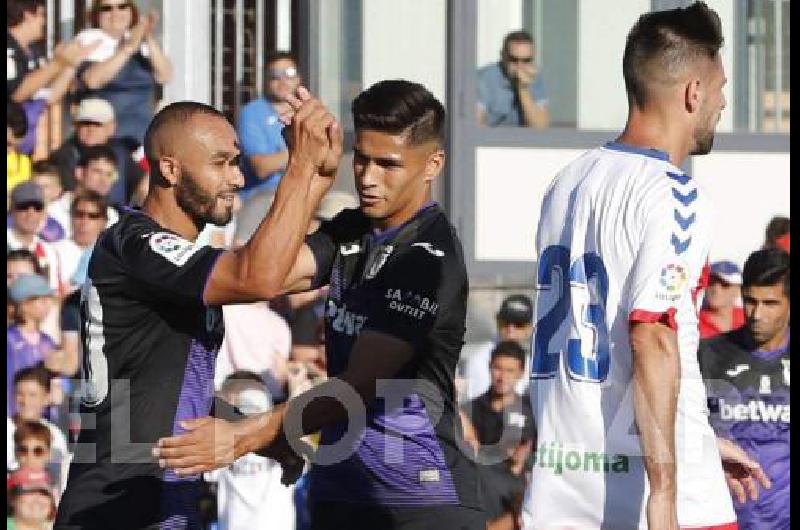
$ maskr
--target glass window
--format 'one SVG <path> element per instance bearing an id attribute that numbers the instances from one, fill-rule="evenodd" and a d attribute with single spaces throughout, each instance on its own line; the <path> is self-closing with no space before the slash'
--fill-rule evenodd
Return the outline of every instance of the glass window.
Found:
<path id="1" fill-rule="evenodd" d="M 622 58 L 627 34 L 640 15 L 655 8 L 664 9 L 687 4 L 682 0 L 628 0 L 614 4 L 612 17 L 607 3 L 588 0 L 477 0 L 476 71 L 477 94 L 476 115 L 480 124 L 498 126 L 614 131 L 624 127 L 628 110 L 622 67 Z M 719 132 L 789 132 L 790 78 L 789 74 L 790 0 L 714 0 L 709 2 L 722 19 L 725 44 L 721 52 L 729 82 L 725 89 L 728 105 L 718 127 Z M 503 49 L 504 37 L 522 29 L 534 39 L 531 46 L 516 45 L 514 52 Z M 520 90 L 518 72 L 526 69 L 529 90 Z M 546 111 L 546 119 L 535 120 L 538 107 Z"/>

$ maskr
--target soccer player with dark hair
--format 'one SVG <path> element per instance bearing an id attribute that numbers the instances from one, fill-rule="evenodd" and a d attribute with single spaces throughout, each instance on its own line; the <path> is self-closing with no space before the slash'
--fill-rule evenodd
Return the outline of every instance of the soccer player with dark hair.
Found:
<path id="1" fill-rule="evenodd" d="M 285 286 L 288 291 L 306 290 L 330 284 L 325 313 L 328 379 L 269 415 L 231 423 L 220 420 L 198 422 L 194 433 L 162 441 L 158 452 L 165 465 L 181 472 L 197 472 L 227 464 L 220 456 L 234 458 L 246 452 L 291 442 L 296 437 L 321 430 L 320 452 L 336 444 L 348 450 L 334 463 L 314 463 L 310 471 L 312 529 L 423 529 L 435 525 L 450 529 L 485 530 L 485 517 L 480 505 L 476 465 L 460 451 L 461 425 L 455 398 L 454 374 L 464 336 L 468 282 L 460 241 L 440 206 L 431 200 L 431 184 L 444 168 L 444 106 L 420 84 L 399 80 L 379 82 L 360 94 L 351 105 L 356 131 L 353 166 L 361 208 L 345 210 L 307 237 Z M 348 409 L 336 398 L 344 386 L 355 401 Z M 299 432 L 285 432 L 283 422 L 300 424 Z M 297 113 L 304 111 L 304 101 L 290 100 Z M 347 425 L 364 421 L 363 430 Z"/>
<path id="2" fill-rule="evenodd" d="M 293 117 L 294 152 L 269 213 L 246 244 L 232 252 L 195 244 L 196 237 L 207 223 L 223 225 L 231 219 L 234 197 L 244 181 L 238 166 L 240 151 L 234 129 L 221 113 L 206 104 L 179 101 L 163 108 L 152 120 L 145 137 L 145 149 L 151 170 L 151 184 L 141 211 L 125 209 L 116 224 L 102 233 L 95 244 L 81 296 L 81 320 L 83 351 L 80 433 L 55 529 L 199 529 L 198 497 L 201 491 L 200 475 L 180 476 L 160 468 L 151 451 L 159 438 L 184 432 L 184 421 L 232 410 L 213 401 L 214 362 L 224 334 L 221 305 L 267 300 L 278 294 L 293 264 L 317 205 L 332 184 L 341 152 L 341 131 L 330 113 L 314 99 Z"/>
<path id="3" fill-rule="evenodd" d="M 789 476 L 790 448 L 790 360 L 789 346 L 790 324 L 790 256 L 776 247 L 753 252 L 744 264 L 742 289 L 746 321 L 742 327 L 702 342 L 699 351 L 701 373 L 706 383 L 711 421 L 718 434 L 739 444 L 758 462 L 772 483 L 771 489 L 761 491 L 758 499 L 748 499 L 743 489 L 735 489 L 737 519 L 741 529 L 774 528 L 790 528 L 790 499 Z"/>
<path id="4" fill-rule="evenodd" d="M 704 286 L 711 235 L 707 196 L 697 182 L 680 169 L 688 156 L 709 153 L 725 100 L 722 89 L 726 81 L 720 54 L 723 38 L 719 16 L 702 1 L 686 7 L 643 14 L 628 33 L 622 65 L 629 105 L 626 127 L 616 140 L 589 151 L 560 171 L 544 196 L 536 240 L 538 262 L 535 329 L 531 367 L 531 396 L 538 434 L 537 457 L 523 510 L 526 528 L 720 528 L 735 529 L 735 516 L 720 459 L 734 460 L 744 478 L 760 471 L 737 447 L 717 440 L 706 415 L 704 389 L 697 362 L 699 295 Z"/>

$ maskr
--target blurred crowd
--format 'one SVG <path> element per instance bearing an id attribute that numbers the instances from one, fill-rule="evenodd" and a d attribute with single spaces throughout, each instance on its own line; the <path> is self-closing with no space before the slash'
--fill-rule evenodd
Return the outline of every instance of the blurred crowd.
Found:
<path id="1" fill-rule="evenodd" d="M 72 413 L 81 360 L 80 294 L 94 243 L 101 231 L 116 221 L 122 208 L 140 208 L 148 189 L 148 166 L 140 143 L 156 107 L 156 94 L 172 75 L 172 67 L 155 36 L 156 13 L 141 14 L 133 1 L 97 0 L 91 5 L 90 27 L 56 48 L 49 59 L 41 49 L 46 17 L 44 0 L 8 0 L 7 145 L 7 464 L 9 529 L 48 528 L 64 485 L 78 426 Z M 496 335 L 490 342 L 465 345 L 456 377 L 465 439 L 484 466 L 486 505 L 494 529 L 511 528 L 536 451 L 536 425 L 528 396 L 529 348 L 535 322 L 531 297 L 516 292 L 503 300 L 496 314 Z M 264 411 L 327 379 L 323 317 L 325 288 L 268 302 L 224 307 L 226 336 L 217 360 L 216 391 L 246 414 Z M 198 243 L 233 249 L 247 241 L 265 215 L 289 157 L 281 130 L 282 99 L 301 84 L 297 62 L 290 52 L 274 52 L 265 59 L 266 78 L 263 96 L 245 104 L 236 120 L 243 155 L 242 168 L 246 180 L 232 221 L 224 227 L 207 226 Z M 250 529 L 264 527 L 287 530 L 308 527 L 305 476 L 290 488 L 280 483 L 280 466 L 265 457 L 250 454 L 229 467 L 207 475 L 208 497 L 204 509 L 209 529 Z M 522 31 L 507 37 L 501 62 L 480 72 L 481 123 L 548 126 L 545 89 L 533 63 L 533 40 Z M 737 262 L 712 262 L 700 322 L 703 339 L 749 325 L 742 296 L 742 270 Z M 41 115 L 58 102 L 68 109 L 70 133 L 60 146 L 43 156 L 32 157 Z M 322 202 L 310 229 L 344 209 L 359 206 L 354 196 L 333 191 Z M 767 227 L 764 246 L 789 251 L 789 218 L 775 217 Z"/>

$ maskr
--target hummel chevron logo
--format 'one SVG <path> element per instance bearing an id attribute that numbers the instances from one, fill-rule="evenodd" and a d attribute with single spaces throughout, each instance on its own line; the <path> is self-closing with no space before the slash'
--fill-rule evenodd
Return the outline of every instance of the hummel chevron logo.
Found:
<path id="1" fill-rule="evenodd" d="M 691 180 L 691 177 L 687 175 L 669 172 L 667 172 L 668 177 L 679 182 L 680 184 L 685 185 Z"/>
<path id="2" fill-rule="evenodd" d="M 696 200 L 698 195 L 697 189 L 692 190 L 689 194 L 685 195 L 681 194 L 677 189 L 673 188 L 672 190 L 674 198 L 680 202 L 685 206 L 688 206 Z"/>
<path id="3" fill-rule="evenodd" d="M 672 244 L 675 250 L 676 254 L 680 255 L 686 251 L 689 247 L 691 242 L 691 237 L 685 241 L 681 241 L 675 234 L 672 234 L 671 244 Z"/>
<path id="4" fill-rule="evenodd" d="M 674 211 L 674 216 L 675 220 L 681 228 L 681 229 L 685 231 L 695 222 L 696 218 L 696 214 L 692 213 L 688 218 L 684 218 L 676 208 Z"/>

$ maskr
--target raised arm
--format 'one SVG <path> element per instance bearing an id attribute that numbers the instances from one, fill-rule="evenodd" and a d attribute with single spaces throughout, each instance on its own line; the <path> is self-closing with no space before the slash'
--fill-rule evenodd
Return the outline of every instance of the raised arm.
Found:
<path id="1" fill-rule="evenodd" d="M 158 20 L 158 13 L 154 11 L 149 14 L 150 20 L 144 39 L 149 51 L 149 60 L 153 68 L 155 80 L 160 84 L 166 84 L 172 79 L 173 71 L 171 62 L 164 52 L 154 35 L 154 29 Z"/>
<path id="2" fill-rule="evenodd" d="M 297 110 L 292 122 L 292 150 L 287 172 L 282 179 L 269 212 L 249 241 L 241 248 L 225 252 L 219 259 L 211 274 L 204 295 L 205 304 L 214 305 L 269 299 L 288 291 L 290 287 L 301 288 L 308 285 L 316 270 L 313 256 L 303 244 L 309 222 L 319 202 L 332 183 L 341 153 L 342 133 L 334 118 L 317 99 L 296 102 Z"/>
<path id="3" fill-rule="evenodd" d="M 80 74 L 80 78 L 89 89 L 97 89 L 101 88 L 115 78 L 124 66 L 138 51 L 150 23 L 149 17 L 143 17 L 131 30 L 129 39 L 118 47 L 113 55 L 105 61 L 94 62 Z"/>
<path id="4" fill-rule="evenodd" d="M 633 393 L 635 420 L 639 431 L 645 469 L 650 487 L 650 494 L 647 505 L 647 517 L 651 528 L 677 529 L 676 486 L 675 422 L 680 381 L 680 360 L 676 332 L 665 325 L 657 323 L 632 323 L 630 339 L 633 356 Z"/>

